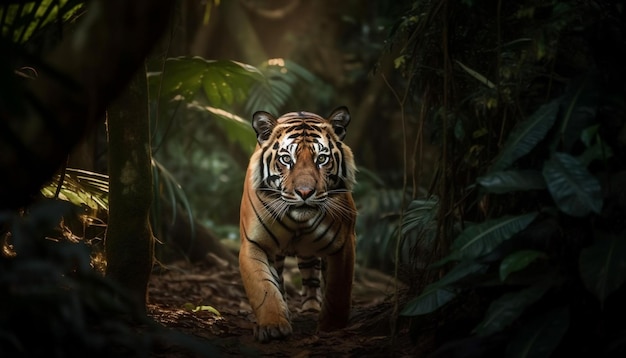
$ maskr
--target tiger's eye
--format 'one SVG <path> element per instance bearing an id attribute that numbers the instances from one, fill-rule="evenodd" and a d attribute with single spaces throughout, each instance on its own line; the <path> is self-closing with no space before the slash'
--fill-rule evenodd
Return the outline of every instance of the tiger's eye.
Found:
<path id="1" fill-rule="evenodd" d="M 292 160 L 291 156 L 286 154 L 281 156 L 280 155 L 279 159 L 283 164 L 287 165 L 291 164 Z"/>
<path id="2" fill-rule="evenodd" d="M 322 165 L 327 164 L 330 158 L 328 155 L 324 154 L 319 154 L 316 160 L 316 164 L 321 166 Z"/>

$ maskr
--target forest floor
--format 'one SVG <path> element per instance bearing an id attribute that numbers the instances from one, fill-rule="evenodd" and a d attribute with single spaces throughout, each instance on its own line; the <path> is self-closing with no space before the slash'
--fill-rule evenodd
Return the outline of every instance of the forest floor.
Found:
<path id="1" fill-rule="evenodd" d="M 233 357 L 416 357 L 421 349 L 410 342 L 407 328 L 400 328 L 393 336 L 390 331 L 395 286 L 393 278 L 372 270 L 357 267 L 353 292 L 353 307 L 349 325 L 344 329 L 333 332 L 316 332 L 317 314 L 299 312 L 299 291 L 291 282 L 299 277 L 295 262 L 287 259 L 285 271 L 285 282 L 292 319 L 294 334 L 286 339 L 263 344 L 255 341 L 252 335 L 254 319 L 242 286 L 237 266 L 214 257 L 206 261 L 192 264 L 184 261 L 175 262 L 164 266 L 152 275 L 149 288 L 150 302 L 147 312 L 157 323 L 212 344 L 217 352 L 216 356 Z M 156 357 L 194 357 L 192 353 L 185 353 L 175 347 L 162 347 Z M 205 308 L 194 313 L 193 308 L 203 307 Z M 214 308 L 218 314 L 206 306 Z"/>

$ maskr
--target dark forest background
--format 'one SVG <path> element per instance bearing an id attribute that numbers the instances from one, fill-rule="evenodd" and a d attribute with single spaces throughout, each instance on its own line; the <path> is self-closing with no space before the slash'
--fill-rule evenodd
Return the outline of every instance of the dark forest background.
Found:
<path id="1" fill-rule="evenodd" d="M 155 340 L 165 339 L 196 347 L 198 343 L 179 333 L 161 330 L 145 316 L 147 282 L 154 264 L 175 259 L 202 260 L 209 252 L 234 261 L 228 247 L 238 240 L 238 210 L 244 173 L 255 139 L 248 120 L 257 109 L 279 114 L 298 109 L 327 115 L 336 106 L 347 105 L 353 117 L 346 139 L 359 166 L 355 195 L 358 211 L 358 264 L 394 275 L 409 287 L 399 294 L 393 322 L 408 326 L 415 341 L 427 330 L 437 329 L 445 339 L 438 349 L 466 356 L 497 354 L 510 356 L 621 355 L 626 353 L 625 309 L 626 285 L 626 148 L 624 4 L 620 1 L 327 1 L 277 0 L 138 1 L 6 0 L 0 6 L 0 224 L 3 252 L 0 256 L 0 352 L 23 357 L 53 352 L 58 356 L 77 355 L 149 354 Z"/>

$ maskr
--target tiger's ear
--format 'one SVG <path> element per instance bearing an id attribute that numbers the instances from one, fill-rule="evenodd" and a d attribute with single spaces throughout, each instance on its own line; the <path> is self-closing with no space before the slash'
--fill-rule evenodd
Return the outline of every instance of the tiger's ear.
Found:
<path id="1" fill-rule="evenodd" d="M 267 140 L 268 140 L 271 134 L 273 129 L 277 123 L 275 118 L 270 114 L 266 112 L 262 111 L 258 111 L 253 114 L 252 125 L 257 135 L 257 140 L 259 144 L 263 144 Z"/>
<path id="2" fill-rule="evenodd" d="M 330 116 L 329 120 L 334 130 L 336 135 L 338 136 L 339 140 L 343 140 L 346 134 L 346 129 L 350 121 L 350 114 L 348 110 L 344 105 L 335 109 Z"/>

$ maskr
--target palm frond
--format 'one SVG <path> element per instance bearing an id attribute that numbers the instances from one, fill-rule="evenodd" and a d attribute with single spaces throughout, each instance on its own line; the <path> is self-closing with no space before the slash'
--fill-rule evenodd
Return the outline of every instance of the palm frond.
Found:
<path id="1" fill-rule="evenodd" d="M 322 85 L 321 81 L 312 73 L 307 69 L 292 61 L 280 58 L 267 60 L 258 67 L 259 71 L 264 75 L 265 81 L 257 83 L 252 87 L 245 105 L 245 112 L 250 113 L 260 110 L 266 111 L 270 113 L 278 114 L 280 110 L 293 96 L 295 87 L 302 88 L 313 87 Z M 328 91 L 318 91 L 318 93 L 324 93 Z"/>
<path id="2" fill-rule="evenodd" d="M 20 1 L 16 0 L 14 1 L 9 1 L 0 6 L 0 25 L 1 29 L 0 33 L 2 37 L 10 40 L 15 43 L 21 44 L 26 42 L 31 39 L 34 35 L 49 25 L 65 23 L 75 17 L 83 7 L 85 1 L 67 0 Z"/>
<path id="3" fill-rule="evenodd" d="M 108 176 L 106 175 L 80 169 L 72 168 L 67 168 L 59 191 L 58 198 L 72 203 L 81 207 L 88 207 L 96 212 L 101 210 L 108 211 Z M 44 196 L 50 198 L 54 198 L 58 188 L 61 177 L 58 173 L 50 183 L 44 186 L 41 191 Z"/>

